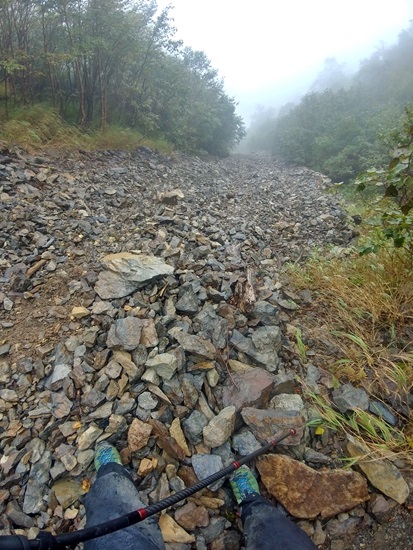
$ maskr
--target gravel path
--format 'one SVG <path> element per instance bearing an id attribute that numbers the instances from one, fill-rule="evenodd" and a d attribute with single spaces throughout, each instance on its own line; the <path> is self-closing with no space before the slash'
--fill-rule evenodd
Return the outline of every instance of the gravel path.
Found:
<path id="1" fill-rule="evenodd" d="M 83 496 L 94 478 L 92 463 L 95 442 L 105 438 L 116 444 L 147 502 L 154 502 L 190 484 L 260 445 L 268 436 L 261 428 L 266 422 L 274 434 L 293 424 L 299 435 L 281 448 L 291 469 L 300 467 L 296 459 L 312 467 L 299 472 L 305 478 L 322 469 L 326 476 L 334 476 L 334 460 L 324 454 L 319 440 L 305 427 L 309 405 L 302 400 L 296 375 L 303 373 L 291 347 L 288 331 L 296 308 L 305 306 L 308 295 L 295 296 L 279 279 L 284 263 L 303 261 L 315 247 L 346 247 L 357 236 L 353 224 L 334 196 L 325 192 L 330 183 L 325 176 L 304 168 L 289 168 L 266 156 L 235 156 L 219 161 L 176 155 L 167 158 L 143 147 L 134 153 L 104 152 L 38 158 L 19 151 L 0 151 L 0 415 L 0 534 L 15 532 L 35 536 L 39 529 L 52 528 L 58 533 L 84 526 Z M 321 548 L 381 548 L 382 524 L 395 521 L 386 549 L 408 547 L 413 534 L 407 521 L 408 511 L 369 487 L 365 479 L 353 472 L 359 496 L 339 504 L 320 495 L 309 512 L 293 514 L 297 502 L 285 500 L 284 505 Z M 209 548 L 215 550 L 242 547 L 242 539 L 229 486 L 225 483 L 168 512 L 170 521 L 161 520 L 164 537 L 170 537 L 170 549 Z M 261 465 L 257 464 L 264 494 L 281 500 Z M 183 531 L 184 542 L 177 542 L 170 522 Z M 317 366 L 306 375 L 317 381 Z"/>

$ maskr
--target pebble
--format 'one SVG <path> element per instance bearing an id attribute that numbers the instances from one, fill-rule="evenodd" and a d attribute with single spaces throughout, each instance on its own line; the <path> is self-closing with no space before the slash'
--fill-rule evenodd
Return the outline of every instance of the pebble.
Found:
<path id="1" fill-rule="evenodd" d="M 205 445 L 211 448 L 219 447 L 225 443 L 231 436 L 235 426 L 236 410 L 234 406 L 230 406 L 221 410 L 219 414 L 212 419 L 210 421 L 203 429 L 203 440 Z"/>
<path id="2" fill-rule="evenodd" d="M 200 481 L 219 471 L 224 467 L 223 462 L 220 456 L 216 455 L 202 454 L 197 454 L 192 456 L 192 465 L 197 476 Z M 215 491 L 222 486 L 225 481 L 224 478 L 217 481 L 208 487 L 213 491 Z"/>

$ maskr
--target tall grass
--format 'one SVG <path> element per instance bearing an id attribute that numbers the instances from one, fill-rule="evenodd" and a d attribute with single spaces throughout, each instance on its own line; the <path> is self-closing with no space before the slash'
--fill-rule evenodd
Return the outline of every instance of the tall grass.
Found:
<path id="1" fill-rule="evenodd" d="M 309 260 L 304 267 L 290 266 L 289 273 L 298 288 L 308 288 L 316 292 L 318 302 L 329 306 L 322 318 L 330 320 L 336 319 L 336 330 L 342 330 L 347 333 L 352 333 L 368 340 L 367 345 L 376 342 L 379 333 L 385 330 L 389 330 L 389 336 L 409 325 L 413 319 L 413 275 L 409 257 L 402 251 L 383 247 L 377 254 L 359 256 L 356 252 L 347 258 L 327 258 L 315 257 Z"/>
<path id="2" fill-rule="evenodd" d="M 315 256 L 302 267 L 296 265 L 288 268 L 288 275 L 298 289 L 309 289 L 313 291 L 315 299 L 310 311 L 300 321 L 307 339 L 313 340 L 317 354 L 314 361 L 342 383 L 349 382 L 362 387 L 373 397 L 382 401 L 399 419 L 400 430 L 387 430 L 385 423 L 369 413 L 358 413 L 346 418 L 331 407 L 331 403 L 316 403 L 327 423 L 336 424 L 344 430 L 365 438 L 375 445 L 382 445 L 395 450 L 398 446 L 405 451 L 413 448 L 413 415 L 409 414 L 410 406 L 409 399 L 413 386 L 413 275 L 410 256 L 407 252 L 384 246 L 375 254 L 359 256 L 356 252 L 345 258 Z"/>

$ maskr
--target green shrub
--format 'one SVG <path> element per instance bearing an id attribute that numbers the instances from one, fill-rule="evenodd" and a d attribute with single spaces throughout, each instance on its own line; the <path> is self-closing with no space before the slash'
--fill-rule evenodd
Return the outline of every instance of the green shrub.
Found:
<path id="1" fill-rule="evenodd" d="M 357 189 L 361 191 L 372 189 L 379 190 L 383 193 L 380 201 L 381 213 L 381 226 L 383 239 L 390 239 L 396 248 L 405 248 L 413 258 L 413 217 L 411 213 L 413 206 L 413 107 L 406 108 L 406 119 L 400 131 L 394 134 L 397 144 L 394 149 L 388 166 L 384 169 L 371 169 L 360 175 L 356 181 Z M 371 252 L 368 248 L 364 252 Z"/>

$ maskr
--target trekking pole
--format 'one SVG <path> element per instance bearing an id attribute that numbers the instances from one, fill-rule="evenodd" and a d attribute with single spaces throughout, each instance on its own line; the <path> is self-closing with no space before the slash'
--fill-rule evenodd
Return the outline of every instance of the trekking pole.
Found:
<path id="1" fill-rule="evenodd" d="M 106 535 L 125 528 L 140 522 L 183 500 L 231 473 L 247 463 L 268 451 L 288 437 L 297 434 L 295 429 L 291 428 L 275 439 L 248 455 L 233 462 L 228 466 L 193 485 L 166 498 L 155 504 L 134 511 L 120 517 L 101 524 L 70 533 L 59 535 L 55 537 L 50 532 L 40 532 L 36 539 L 30 540 L 23 536 L 0 536 L 0 550 L 53 550 L 75 545 L 79 543 Z"/>

